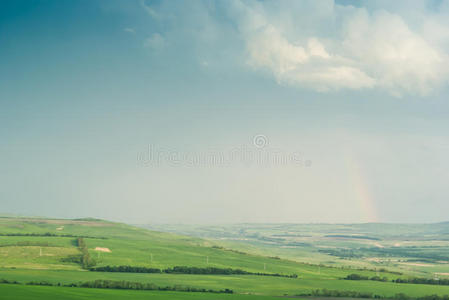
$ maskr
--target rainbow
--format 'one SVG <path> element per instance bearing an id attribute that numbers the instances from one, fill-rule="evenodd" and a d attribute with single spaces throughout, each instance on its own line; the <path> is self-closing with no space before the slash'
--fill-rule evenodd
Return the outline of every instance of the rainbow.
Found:
<path id="1" fill-rule="evenodd" d="M 379 222 L 378 214 L 374 196 L 370 189 L 368 182 L 366 179 L 366 175 L 361 167 L 361 164 L 351 149 L 346 149 L 345 162 L 349 176 L 349 181 L 353 186 L 354 197 L 360 211 L 360 215 L 364 222 Z"/>

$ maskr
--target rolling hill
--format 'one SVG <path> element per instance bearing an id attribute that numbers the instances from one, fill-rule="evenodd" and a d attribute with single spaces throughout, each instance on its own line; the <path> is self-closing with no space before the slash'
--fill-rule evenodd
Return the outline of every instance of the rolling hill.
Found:
<path id="1" fill-rule="evenodd" d="M 252 251 L 225 247 L 216 241 L 141 228 L 119 223 L 93 219 L 79 219 L 75 220 L 38 218 L 2 217 L 0 221 L 0 279 L 5 280 L 0 286 L 0 295 L 7 293 L 15 296 L 7 299 L 28 299 L 27 294 L 42 295 L 42 298 L 49 299 L 49 295 L 63 293 L 57 299 L 81 299 L 90 293 L 98 300 L 112 293 L 134 294 L 136 299 L 147 293 L 155 299 L 165 299 L 169 293 L 181 299 L 188 299 L 194 295 L 208 294 L 209 299 L 237 299 L 249 295 L 267 296 L 309 295 L 318 290 L 338 290 L 344 292 L 351 291 L 373 296 L 390 297 L 402 293 L 415 297 L 433 294 L 444 295 L 449 294 L 449 286 L 406 284 L 398 284 L 390 281 L 397 278 L 407 278 L 408 274 L 380 270 L 319 265 L 306 262 L 308 257 L 302 257 L 301 262 L 271 255 L 265 255 Z M 150 286 L 152 290 L 131 290 L 123 291 L 104 289 L 105 280 L 110 285 L 125 282 L 133 287 Z M 387 282 L 367 280 L 355 281 L 342 279 L 354 273 L 371 278 L 380 274 Z M 100 272 L 93 270 L 104 268 L 117 269 L 121 266 L 128 266 L 128 272 Z M 102 288 L 80 288 L 90 286 L 95 280 Z M 89 256 L 89 264 L 83 264 L 82 259 Z M 177 267 L 184 267 L 183 271 L 172 271 Z M 225 289 L 233 294 L 224 295 Z M 266 249 L 260 253 L 268 254 Z M 19 284 L 10 284 L 16 280 Z"/>

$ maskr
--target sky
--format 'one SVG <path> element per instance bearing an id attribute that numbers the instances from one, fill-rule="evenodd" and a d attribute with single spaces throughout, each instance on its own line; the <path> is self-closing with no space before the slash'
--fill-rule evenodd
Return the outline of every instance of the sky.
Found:
<path id="1" fill-rule="evenodd" d="M 208 1 L 112 0 L 0 0 L 0 213 L 68 218 L 91 217 L 134 223 L 220 223 L 255 222 L 275 223 L 432 222 L 448 221 L 449 169 L 449 1 L 342 1 L 324 0 L 266 1 L 212 0 Z"/>

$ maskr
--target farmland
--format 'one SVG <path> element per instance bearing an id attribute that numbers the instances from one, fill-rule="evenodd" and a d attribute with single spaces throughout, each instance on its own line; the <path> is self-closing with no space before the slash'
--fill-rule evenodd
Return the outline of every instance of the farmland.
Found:
<path id="1" fill-rule="evenodd" d="M 221 246 L 266 255 L 278 256 L 307 263 L 322 264 L 330 266 L 375 269 L 386 269 L 411 275 L 429 277 L 438 276 L 443 278 L 449 269 L 449 223 L 439 223 L 437 224 L 340 224 L 247 224 L 204 226 L 186 226 L 166 225 L 160 226 L 152 225 L 147 227 L 154 230 L 159 230 L 204 238 L 213 241 Z"/>
<path id="2" fill-rule="evenodd" d="M 136 299 L 150 295 L 154 299 L 203 299 L 252 299 L 251 295 L 268 297 L 311 295 L 318 290 L 352 292 L 379 297 L 391 298 L 400 293 L 415 298 L 434 294 L 442 296 L 449 294 L 449 286 L 425 284 L 394 283 L 393 280 L 412 278 L 434 278 L 435 273 L 447 273 L 444 249 L 447 249 L 443 225 L 439 224 L 435 234 L 425 239 L 418 239 L 420 233 L 397 240 L 401 233 L 389 232 L 388 228 L 370 231 L 348 225 L 331 229 L 321 225 L 240 225 L 203 228 L 199 226 L 181 227 L 167 226 L 149 229 L 101 220 L 89 219 L 70 220 L 35 218 L 17 218 L 5 217 L 0 219 L 0 279 L 18 284 L 0 283 L 0 296 L 9 295 L 7 299 L 31 299 L 28 295 L 35 294 L 49 300 L 49 294 L 58 294 L 58 299 L 84 299 L 89 296 L 99 299 L 132 295 Z M 121 282 L 131 286 L 151 285 L 151 290 L 125 290 L 98 288 L 80 288 L 96 281 Z M 93 268 L 128 266 L 128 270 L 158 270 L 150 273 L 122 272 L 92 272 Z M 187 271 L 193 268 L 205 274 L 187 274 L 186 271 L 170 273 L 162 271 L 181 266 Z M 355 273 L 363 278 L 380 278 L 383 280 L 344 280 L 347 276 Z M 238 275 L 209 274 L 210 270 L 225 270 L 243 273 Z M 83 265 L 80 259 L 87 255 L 92 262 L 90 266 Z M 399 247 L 397 243 L 405 243 L 407 247 Z M 375 247 L 374 243 L 382 244 L 383 248 Z M 233 294 L 223 294 L 226 289 Z M 353 256 L 342 255 L 349 253 Z"/>

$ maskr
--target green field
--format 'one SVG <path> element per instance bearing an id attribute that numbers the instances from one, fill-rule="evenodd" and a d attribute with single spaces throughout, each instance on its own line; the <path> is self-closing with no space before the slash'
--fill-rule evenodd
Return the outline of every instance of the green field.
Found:
<path id="1" fill-rule="evenodd" d="M 436 275 L 444 278 L 449 276 L 449 223 L 425 224 L 371 224 L 341 224 L 245 224 L 205 226 L 149 225 L 145 227 L 155 230 L 171 232 L 204 238 L 224 247 L 257 253 L 261 255 L 276 255 L 297 261 L 334 266 L 350 266 L 357 268 L 379 269 L 383 268 L 411 275 L 429 277 Z"/>
<path id="2" fill-rule="evenodd" d="M 0 294 L 7 299 L 33 299 L 32 295 L 50 300 L 52 295 L 63 295 L 61 299 L 94 299 L 129 297 L 136 299 L 147 297 L 154 299 L 241 299 L 245 298 L 252 299 L 247 295 L 267 296 L 292 296 L 311 293 L 323 289 L 369 293 L 383 297 L 392 297 L 400 292 L 414 298 L 433 294 L 449 296 L 449 286 L 392 283 L 392 279 L 421 275 L 425 276 L 426 272 L 420 270 L 424 264 L 415 258 L 403 256 L 411 250 L 434 269 L 446 273 L 445 263 L 441 261 L 431 261 L 429 253 L 434 253 L 437 258 L 446 254 L 440 250 L 446 246 L 442 233 L 439 240 L 434 237 L 430 240 L 408 237 L 414 247 L 407 247 L 408 252 L 396 245 L 398 233 L 376 231 L 376 235 L 360 229 L 357 237 L 348 237 L 348 228 L 330 230 L 322 226 L 313 228 L 309 226 L 292 228 L 287 225 L 277 226 L 246 225 L 239 227 L 210 229 L 207 235 L 203 234 L 200 228 L 184 227 L 184 235 L 168 232 L 155 231 L 123 224 L 91 219 L 75 220 L 64 220 L 33 218 L 0 218 L 0 279 L 22 283 L 18 285 L 0 284 Z M 89 254 L 95 261 L 95 267 L 124 265 L 163 269 L 176 266 L 230 268 L 256 273 L 291 275 L 296 273 L 298 278 L 250 275 L 197 275 L 189 274 L 94 272 L 84 269 L 81 264 L 67 259 L 81 254 L 77 244 L 77 237 L 83 237 Z M 63 287 L 56 286 L 95 281 L 96 280 L 111 280 L 154 284 L 159 287 L 176 286 L 218 291 L 228 289 L 234 291 L 232 295 L 224 294 L 163 291 L 122 290 Z M 342 279 L 352 273 L 370 277 L 379 276 L 388 278 L 388 282 L 366 280 L 356 281 Z M 331 249 L 335 251 L 350 250 L 354 257 L 342 258 L 325 252 L 320 249 Z M 390 265 L 372 261 L 373 254 L 390 260 Z M 54 286 L 29 286 L 25 283 L 46 281 Z M 375 252 L 377 248 L 365 247 L 371 243 L 383 243 L 382 252 Z M 401 265 L 400 261 L 408 262 L 413 260 L 416 267 L 411 263 L 407 268 Z M 388 243 L 393 245 L 395 253 L 386 252 Z M 172 226 L 164 230 L 181 232 Z M 295 243 L 298 247 L 283 247 Z"/>
<path id="3" fill-rule="evenodd" d="M 251 300 L 258 299 L 267 300 L 278 299 L 274 297 L 264 296 L 240 295 L 212 295 L 201 293 L 164 292 L 142 291 L 130 291 L 116 290 L 94 289 L 71 288 L 59 287 L 27 286 L 5 285 L 0 285 L 0 299 L 17 299 L 21 300 L 30 299 L 49 299 L 72 300 L 84 299 L 111 300 L 133 299 L 138 300 L 143 299 L 166 300 L 189 300 L 191 299 L 208 300 L 212 299 L 217 300 Z"/>

